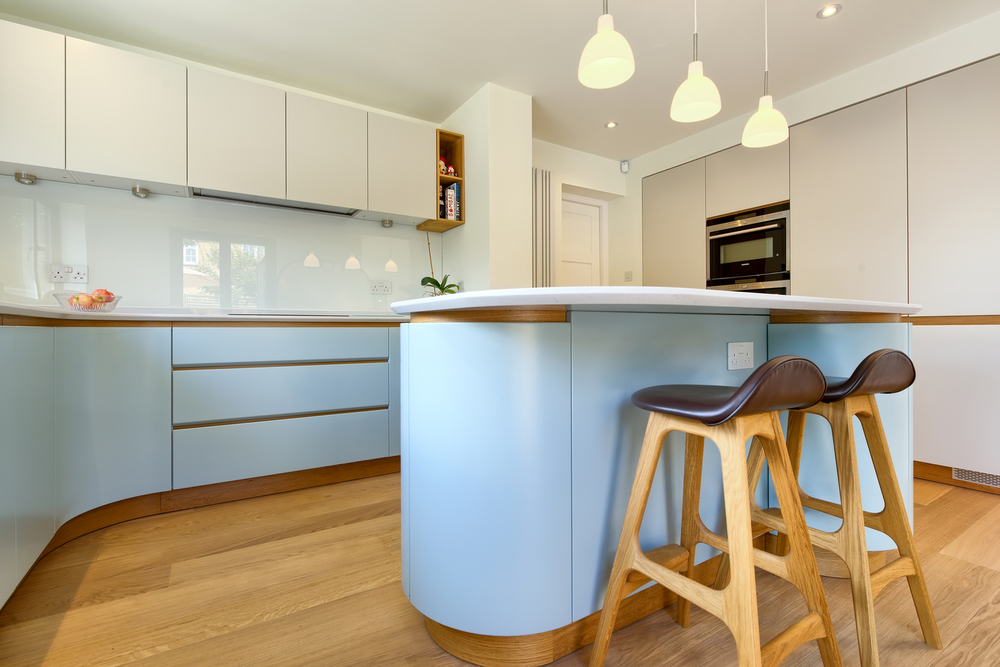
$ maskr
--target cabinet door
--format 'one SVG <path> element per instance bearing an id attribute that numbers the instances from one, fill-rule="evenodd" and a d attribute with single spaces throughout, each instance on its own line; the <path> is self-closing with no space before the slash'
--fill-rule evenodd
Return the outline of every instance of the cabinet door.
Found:
<path id="1" fill-rule="evenodd" d="M 898 91 L 791 128 L 790 143 L 791 169 L 791 216 L 789 238 L 792 293 L 798 295 L 907 303 L 907 204 L 905 91 Z"/>
<path id="2" fill-rule="evenodd" d="M 741 145 L 707 156 L 706 161 L 706 185 L 705 195 L 706 218 L 760 207 L 789 199 L 789 146 L 786 141 L 773 146 L 762 148 L 747 148 Z"/>
<path id="3" fill-rule="evenodd" d="M 363 210 L 368 208 L 367 112 L 327 101 L 287 92 L 287 199 Z"/>
<path id="4" fill-rule="evenodd" d="M 65 36 L 0 20 L 0 133 L 0 161 L 18 166 L 37 166 L 62 170 L 65 165 L 65 106 L 64 83 Z M 5 169 L 3 173 L 13 173 L 17 168 Z"/>
<path id="5" fill-rule="evenodd" d="M 188 185 L 205 189 L 275 198 L 285 198 L 285 94 L 282 90 L 229 76 L 191 68 L 188 72 Z"/>
<path id="6" fill-rule="evenodd" d="M 186 68 L 182 65 L 68 37 L 66 47 L 66 167 L 71 171 L 151 182 L 184 185 L 186 180 Z"/>
<path id="7" fill-rule="evenodd" d="M 645 177 L 642 182 L 642 219 L 643 285 L 700 288 L 706 287 L 705 158 Z"/>
<path id="8" fill-rule="evenodd" d="M 368 204 L 369 210 L 423 218 L 436 218 L 436 130 L 432 127 L 373 113 L 368 116 Z"/>
<path id="9" fill-rule="evenodd" d="M 993 325 L 914 326 L 912 330 L 912 353 L 917 375 L 913 388 L 913 411 L 914 419 L 913 460 L 1000 476 L 1000 448 L 996 447 L 995 406 L 995 371 L 984 359 L 982 352 L 1000 346 L 1000 326 Z"/>
<path id="10" fill-rule="evenodd" d="M 57 525 L 88 510 L 120 500 L 171 490 L 171 329 L 163 327 L 55 327 L 55 512 Z"/>
<path id="11" fill-rule="evenodd" d="M 1000 119 L 1000 56 L 944 75 L 907 88 L 909 193 L 910 301 L 924 305 L 921 315 L 975 315 L 1000 313 L 1000 291 L 995 289 L 997 257 L 996 249 L 1000 246 L 1000 187 Z"/>

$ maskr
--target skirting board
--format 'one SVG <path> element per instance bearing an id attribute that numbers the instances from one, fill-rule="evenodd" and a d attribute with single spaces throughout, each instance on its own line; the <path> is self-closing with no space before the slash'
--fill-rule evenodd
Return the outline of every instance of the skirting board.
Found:
<path id="1" fill-rule="evenodd" d="M 990 486 L 954 478 L 954 469 L 950 467 L 916 461 L 913 462 L 913 473 L 915 478 L 962 487 L 985 492 L 1000 495 L 1000 488 Z"/>

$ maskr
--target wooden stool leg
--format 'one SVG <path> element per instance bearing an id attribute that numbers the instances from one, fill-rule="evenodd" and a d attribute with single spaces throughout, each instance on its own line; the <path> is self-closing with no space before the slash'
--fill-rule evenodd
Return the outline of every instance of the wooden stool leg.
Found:
<path id="1" fill-rule="evenodd" d="M 691 434 L 686 435 L 682 513 L 681 544 L 689 553 L 686 575 L 693 580 L 695 568 L 695 550 L 702 526 L 700 515 L 700 500 L 704 447 L 704 437 Z M 683 627 L 689 627 L 691 602 L 679 596 L 677 603 L 676 622 Z"/>
<path id="2" fill-rule="evenodd" d="M 745 444 L 732 423 L 720 427 L 720 437 L 715 441 L 720 451 L 726 517 L 730 583 L 723 593 L 725 601 L 722 618 L 735 636 L 739 667 L 759 667 L 763 665 L 761 653 L 756 590 L 754 559 L 751 528 Z"/>
<path id="3" fill-rule="evenodd" d="M 748 484 L 748 491 L 753 499 L 753 494 L 759 483 L 765 461 L 765 457 L 762 444 L 759 437 L 754 436 L 747 458 Z M 729 572 L 729 554 L 722 553 L 714 585 L 715 590 L 722 590 L 728 582 Z"/>
<path id="4" fill-rule="evenodd" d="M 591 653 L 590 667 L 600 667 L 604 662 L 620 604 L 638 545 L 638 535 L 659 458 L 668 418 L 654 411 L 649 418 L 629 499 L 607 591 Z"/>
<path id="5" fill-rule="evenodd" d="M 798 493 L 798 485 L 792 470 L 777 414 L 772 414 L 775 439 L 762 439 L 763 445 L 788 537 L 790 550 L 786 558 L 788 578 L 801 592 L 811 613 L 817 615 L 824 630 L 824 636 L 816 638 L 824 666 L 833 667 L 841 665 L 841 659 L 834 631 Z M 808 636 L 810 629 L 807 623 L 799 622 L 804 636 Z M 797 646 L 802 640 L 788 643 Z"/>
<path id="6" fill-rule="evenodd" d="M 866 667 L 879 667 L 879 659 L 873 602 L 873 595 L 858 470 L 853 420 L 845 400 L 830 405 L 831 424 L 833 435 L 833 444 L 843 518 L 843 525 L 836 535 L 839 555 L 847 565 L 850 576 L 861 666 Z"/>
<path id="7" fill-rule="evenodd" d="M 788 414 L 786 444 L 790 465 L 797 486 L 800 467 L 806 417 L 806 412 L 798 410 L 789 410 Z M 789 551 L 788 538 L 784 533 L 778 533 L 775 553 L 780 556 L 788 555 Z"/>
<path id="8" fill-rule="evenodd" d="M 943 646 L 933 611 L 908 518 L 875 399 L 874 395 L 868 395 L 868 410 L 858 411 L 858 416 L 863 428 L 886 508 L 881 512 L 881 530 L 892 538 L 899 549 L 901 559 L 906 557 L 912 561 L 913 574 L 906 576 L 925 642 L 935 648 L 942 650 Z"/>

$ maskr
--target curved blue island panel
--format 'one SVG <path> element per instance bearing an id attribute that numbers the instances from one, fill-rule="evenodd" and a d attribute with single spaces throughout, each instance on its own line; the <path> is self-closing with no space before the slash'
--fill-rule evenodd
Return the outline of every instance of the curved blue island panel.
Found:
<path id="1" fill-rule="evenodd" d="M 753 369 L 727 370 L 728 342 L 753 342 L 755 367 L 770 357 L 793 353 L 815 359 L 827 374 L 848 373 L 867 353 L 885 346 L 909 351 L 909 316 L 920 306 L 668 288 L 546 288 L 468 293 L 392 304 L 397 313 L 411 315 L 411 323 L 401 325 L 402 509 L 402 567 L 404 591 L 423 616 L 434 639 L 452 653 L 477 664 L 491 664 L 490 651 L 512 664 L 542 665 L 587 642 L 585 624 L 600 610 L 648 414 L 630 404 L 631 393 L 645 386 L 668 383 L 741 384 Z M 684 436 L 670 435 L 639 536 L 644 550 L 679 541 Z M 906 498 L 910 499 L 910 391 L 886 398 L 883 417 Z M 701 513 L 712 529 L 724 530 L 718 450 L 707 447 Z M 836 485 L 831 453 L 810 453 L 803 463 L 803 485 L 823 498 Z M 886 537 L 876 536 L 869 545 L 872 550 L 892 548 Z M 699 563 L 717 554 L 702 544 L 695 556 Z M 878 487 L 873 478 L 863 478 L 866 499 Z M 762 507 L 769 501 L 766 481 L 756 492 Z M 810 436 L 824 437 L 818 424 L 810 424 Z"/>

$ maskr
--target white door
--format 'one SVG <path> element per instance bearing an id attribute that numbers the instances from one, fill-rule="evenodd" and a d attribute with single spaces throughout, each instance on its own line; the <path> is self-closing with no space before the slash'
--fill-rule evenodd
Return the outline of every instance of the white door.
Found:
<path id="1" fill-rule="evenodd" d="M 607 284 L 602 257 L 602 239 L 607 235 L 601 233 L 606 224 L 607 203 L 597 200 L 591 200 L 581 197 L 567 195 L 563 198 L 555 277 L 555 286 L 593 286 Z"/>

